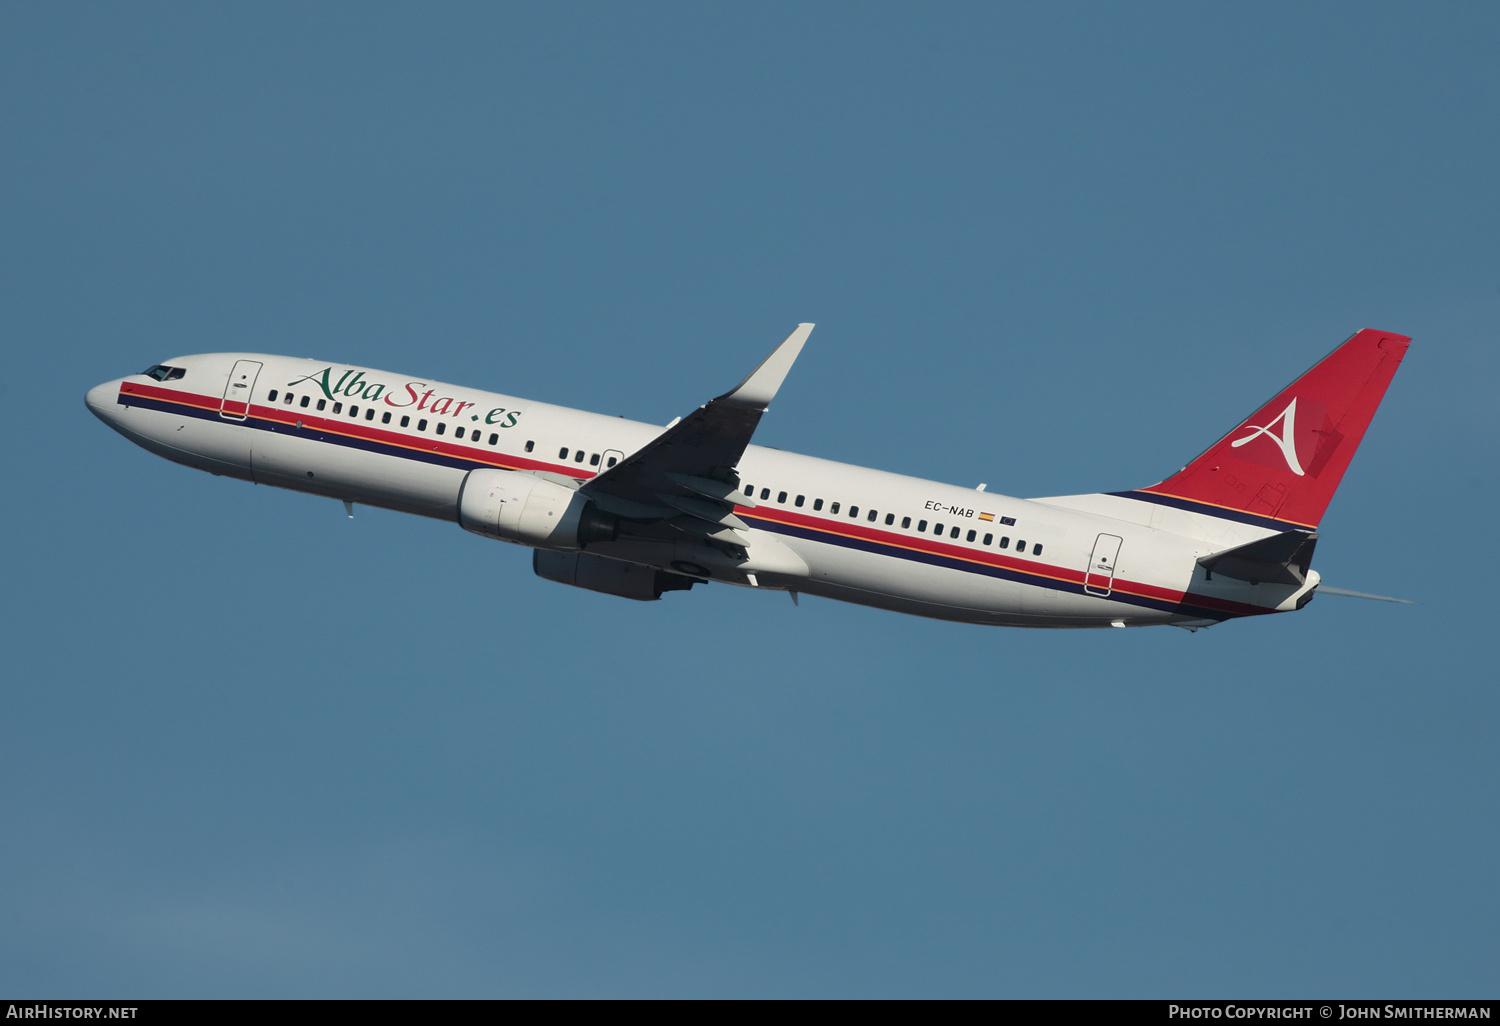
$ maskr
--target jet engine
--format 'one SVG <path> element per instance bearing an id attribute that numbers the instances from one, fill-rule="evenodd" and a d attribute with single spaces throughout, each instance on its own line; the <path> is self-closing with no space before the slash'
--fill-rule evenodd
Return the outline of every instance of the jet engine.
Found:
<path id="1" fill-rule="evenodd" d="M 574 586 L 640 601 L 658 600 L 665 591 L 687 590 L 697 583 L 696 579 L 636 564 L 618 561 L 583 552 L 557 552 L 538 549 L 533 554 L 534 572 L 542 578 Z"/>
<path id="2" fill-rule="evenodd" d="M 465 529 L 484 536 L 529 546 L 561 550 L 578 550 L 590 543 L 614 540 L 618 533 L 618 519 L 570 487 L 521 472 L 483 468 L 470 471 L 465 477 L 458 503 L 460 524 Z"/>

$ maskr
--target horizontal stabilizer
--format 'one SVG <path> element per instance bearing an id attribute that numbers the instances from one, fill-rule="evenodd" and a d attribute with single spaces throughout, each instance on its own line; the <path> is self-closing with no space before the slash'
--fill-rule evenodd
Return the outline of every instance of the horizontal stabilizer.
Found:
<path id="1" fill-rule="evenodd" d="M 1208 572 L 1255 584 L 1264 583 L 1299 585 L 1305 583 L 1317 538 L 1316 532 L 1288 531 L 1203 557 L 1197 560 Z"/>

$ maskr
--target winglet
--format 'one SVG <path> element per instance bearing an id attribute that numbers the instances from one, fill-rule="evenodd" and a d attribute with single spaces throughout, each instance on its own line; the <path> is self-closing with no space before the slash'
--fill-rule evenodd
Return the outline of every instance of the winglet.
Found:
<path id="1" fill-rule="evenodd" d="M 764 411 L 775 396 L 815 325 L 811 323 L 802 323 L 789 335 L 733 390 L 718 397 L 717 401 Z"/>

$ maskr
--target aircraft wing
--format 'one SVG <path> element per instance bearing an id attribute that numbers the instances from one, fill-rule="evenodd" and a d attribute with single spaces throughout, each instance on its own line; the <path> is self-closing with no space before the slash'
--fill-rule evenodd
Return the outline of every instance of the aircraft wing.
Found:
<path id="1" fill-rule="evenodd" d="M 738 493 L 740 483 L 734 469 L 749 444 L 754 431 L 799 354 L 814 325 L 801 323 L 741 383 L 668 427 L 646 446 L 586 483 L 582 490 L 604 507 L 625 516 L 670 517 L 673 526 L 699 537 L 743 543 L 733 532 L 746 526 L 733 513 L 733 505 L 754 506 L 753 499 Z"/>

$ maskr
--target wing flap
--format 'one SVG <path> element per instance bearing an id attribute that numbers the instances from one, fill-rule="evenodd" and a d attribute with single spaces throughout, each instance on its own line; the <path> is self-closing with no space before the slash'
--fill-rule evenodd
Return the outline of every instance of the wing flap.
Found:
<path id="1" fill-rule="evenodd" d="M 731 508 L 716 502 L 711 502 L 695 497 L 668 494 L 659 496 L 660 501 L 692 517 L 710 524 L 738 529 L 748 529 L 748 525 L 734 514 Z"/>
<path id="2" fill-rule="evenodd" d="M 693 517 L 677 517 L 665 522 L 670 526 L 695 538 L 716 541 L 741 548 L 749 547 L 749 539 L 743 534 L 731 527 L 722 526 Z"/>
<path id="3" fill-rule="evenodd" d="M 721 502 L 753 509 L 757 504 L 752 497 L 741 494 L 733 484 L 704 478 L 671 473 L 665 476 L 683 488 L 717 502 Z"/>

